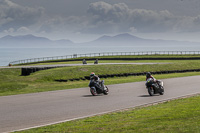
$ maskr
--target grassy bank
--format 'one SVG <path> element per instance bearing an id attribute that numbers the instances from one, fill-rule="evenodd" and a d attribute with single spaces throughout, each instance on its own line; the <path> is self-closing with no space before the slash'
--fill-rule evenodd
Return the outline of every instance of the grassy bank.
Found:
<path id="1" fill-rule="evenodd" d="M 170 61 L 172 62 L 168 62 L 168 64 L 162 64 L 142 65 L 135 65 L 131 64 L 123 65 L 100 65 L 80 66 L 66 67 L 51 69 L 34 73 L 26 78 L 27 79 L 34 79 L 34 81 L 42 81 L 40 82 L 47 81 L 53 81 L 63 79 L 61 80 L 66 80 L 76 78 L 84 78 L 84 77 L 89 75 L 91 72 L 95 72 L 98 75 L 113 74 L 132 73 L 144 72 L 153 71 L 157 71 L 174 70 L 178 70 L 195 69 L 199 69 L 200 63 L 199 61 Z M 162 62 L 166 63 L 166 61 L 159 61 Z"/>
<path id="2" fill-rule="evenodd" d="M 200 102 L 200 96 L 196 96 L 184 99 L 180 99 L 152 106 L 142 108 L 130 109 L 127 111 L 116 112 L 108 114 L 77 120 L 49 126 L 28 130 L 20 132 L 29 133 L 33 133 L 38 132 L 36 133 L 51 132 L 63 132 L 84 133 L 89 133 L 87 132 L 97 133 L 101 132 L 106 133 L 122 133 L 120 132 L 127 133 L 137 132 L 154 133 L 179 133 L 181 132 L 196 133 L 200 132 L 200 105 L 199 100 Z"/>
<path id="3" fill-rule="evenodd" d="M 94 65 L 74 66 L 57 68 L 39 71 L 32 74 L 28 76 L 21 76 L 21 69 L 0 69 L 0 96 L 30 93 L 57 90 L 69 89 L 73 88 L 86 87 L 88 86 L 88 81 L 83 80 L 79 81 L 75 81 L 71 82 L 69 79 L 83 78 L 88 75 L 92 72 L 94 72 L 98 75 L 114 74 L 133 73 L 147 72 L 149 71 L 153 72 L 162 71 L 194 69 L 200 69 L 200 60 L 134 60 L 129 61 L 121 60 L 99 60 L 99 63 L 167 63 L 165 64 L 141 65 L 135 65 L 131 64 L 127 65 Z M 114 58 L 118 57 L 123 58 L 133 58 L 131 57 L 138 58 L 166 58 L 164 57 L 176 58 L 185 57 L 183 58 L 196 57 L 200 57 L 200 55 L 150 55 L 152 56 L 146 55 L 142 55 L 138 56 L 106 56 L 103 58 Z M 105 79 L 106 84 L 112 84 L 132 82 L 142 81 L 146 80 L 144 76 L 131 76 L 129 77 L 123 77 L 119 78 L 117 77 Z M 160 75 L 154 75 L 157 79 L 179 77 L 196 75 L 200 75 L 197 71 L 193 73 L 176 74 Z M 70 64 L 74 63 L 79 64 L 83 62 L 79 61 L 69 61 Z M 66 82 L 56 82 L 58 81 L 68 81 Z M 88 63 L 93 63 L 93 61 L 89 61 Z M 62 63 L 67 63 L 65 62 L 59 62 Z M 43 65 L 41 64 L 35 64 L 38 65 Z"/>
<path id="4" fill-rule="evenodd" d="M 85 76 L 89 76 L 90 72 L 95 72 L 95 73 L 100 75 L 107 74 L 116 74 L 132 72 L 132 73 L 137 72 L 157 71 L 168 70 L 175 70 L 194 69 L 198 69 L 200 65 L 200 61 L 191 61 L 185 60 L 187 61 L 156 61 L 159 62 L 167 62 L 171 64 L 142 65 L 105 65 L 83 66 L 78 66 L 58 68 L 41 71 L 34 73 L 29 76 L 20 76 L 21 74 L 21 70 L 19 69 L 0 69 L 0 95 L 9 95 L 26 93 L 39 92 L 54 90 L 59 90 L 73 88 L 81 87 L 85 87 L 88 85 L 88 81 L 66 82 L 57 82 L 54 80 L 65 80 L 75 78 L 80 78 Z M 138 77 L 118 78 L 106 79 L 106 83 L 109 84 L 140 81 L 144 81 L 144 76 L 140 76 L 142 77 Z M 168 75 L 163 75 L 163 77 L 156 77 L 159 78 L 164 78 Z M 177 74 L 173 74 L 172 78 L 175 75 L 179 75 Z M 195 75 L 200 73 L 193 73 Z"/>

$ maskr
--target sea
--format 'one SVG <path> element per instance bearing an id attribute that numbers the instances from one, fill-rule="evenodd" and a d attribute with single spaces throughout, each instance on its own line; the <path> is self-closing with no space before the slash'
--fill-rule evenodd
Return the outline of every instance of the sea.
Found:
<path id="1" fill-rule="evenodd" d="M 40 58 L 45 57 L 62 56 L 69 55 L 80 54 L 96 53 L 113 52 L 133 52 L 152 51 L 200 51 L 200 46 L 146 46 L 148 47 L 140 46 L 102 46 L 76 46 L 74 47 L 54 48 L 0 48 L 0 66 L 8 66 L 9 63 L 15 61 L 33 58 Z"/>

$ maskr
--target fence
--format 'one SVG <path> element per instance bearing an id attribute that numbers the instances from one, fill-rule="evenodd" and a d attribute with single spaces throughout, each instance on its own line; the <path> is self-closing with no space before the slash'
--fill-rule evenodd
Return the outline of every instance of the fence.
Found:
<path id="1" fill-rule="evenodd" d="M 61 60 L 68 59 L 72 59 L 84 57 L 92 57 L 109 56 L 114 56 L 131 55 L 199 55 L 200 53 L 200 51 L 143 51 L 141 52 L 112 52 L 96 53 L 80 54 L 67 55 L 63 56 L 46 57 L 38 58 L 34 58 L 21 60 L 10 62 L 9 65 L 21 64 L 32 63 L 40 62 L 44 61 Z"/>

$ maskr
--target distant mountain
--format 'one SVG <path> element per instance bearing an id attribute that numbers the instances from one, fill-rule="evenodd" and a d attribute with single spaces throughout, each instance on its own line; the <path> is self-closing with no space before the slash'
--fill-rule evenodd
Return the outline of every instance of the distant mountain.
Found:
<path id="1" fill-rule="evenodd" d="M 113 45 L 117 46 L 121 45 L 119 46 L 128 45 L 134 45 L 135 43 L 147 41 L 152 41 L 150 40 L 141 38 L 131 35 L 127 33 L 123 34 L 121 34 L 114 36 L 106 36 L 106 35 L 99 38 L 93 41 L 89 42 L 88 43 L 88 44 L 99 45 Z"/>
<path id="2" fill-rule="evenodd" d="M 118 46 L 122 47 L 123 46 L 140 46 L 144 47 L 155 46 L 153 47 L 160 46 L 188 46 L 192 45 L 195 46 L 200 45 L 200 43 L 196 42 L 181 41 L 169 40 L 157 40 L 140 38 L 127 33 L 123 34 L 121 34 L 114 36 L 103 36 L 93 41 L 82 43 L 73 43 L 72 41 L 63 39 L 61 40 L 51 40 L 47 38 L 43 37 L 39 37 L 29 34 L 30 35 L 18 36 L 10 36 L 10 35 L 0 38 L 0 47 L 10 47 L 14 48 L 25 47 L 41 48 L 56 47 L 78 46 L 104 46 L 102 47 L 110 46 L 114 46 L 112 47 Z"/>
<path id="3" fill-rule="evenodd" d="M 39 37 L 29 34 L 30 35 L 26 35 L 22 36 L 23 35 L 19 36 L 14 36 L 8 35 L 4 37 L 1 38 L 1 40 L 8 41 L 12 40 L 19 41 L 51 41 L 48 39 L 43 37 Z"/>
<path id="4" fill-rule="evenodd" d="M 73 42 L 69 40 L 58 40 L 54 41 L 44 37 L 39 37 L 29 34 L 30 35 L 12 36 L 8 35 L 1 38 L 0 39 L 0 47 L 62 47 L 66 46 L 74 44 L 73 43 Z"/>
<path id="5" fill-rule="evenodd" d="M 121 34 L 114 36 L 106 36 L 106 35 L 99 38 L 95 40 L 90 42 L 84 43 L 85 45 L 89 44 L 90 45 L 107 46 L 159 46 L 164 45 L 164 46 L 181 45 L 200 45 L 200 43 L 194 42 L 182 41 L 168 40 L 164 40 L 158 39 L 160 40 L 148 39 L 140 38 L 129 34 L 127 33 L 123 34 Z"/>
<path id="6" fill-rule="evenodd" d="M 133 36 L 127 33 L 123 34 L 121 34 L 114 36 L 105 36 L 98 38 L 100 39 L 94 40 L 97 42 L 108 42 L 106 41 L 111 42 L 117 42 L 120 41 L 120 42 L 124 41 L 122 42 L 127 41 L 139 41 L 144 40 L 144 39 L 136 37 L 137 36 Z"/>

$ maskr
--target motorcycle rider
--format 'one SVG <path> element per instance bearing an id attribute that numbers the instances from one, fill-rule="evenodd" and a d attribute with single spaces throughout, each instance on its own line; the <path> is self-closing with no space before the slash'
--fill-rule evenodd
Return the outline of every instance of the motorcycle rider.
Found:
<path id="1" fill-rule="evenodd" d="M 152 76 L 150 72 L 147 72 L 146 75 L 146 82 L 147 80 L 147 79 L 152 78 L 154 82 L 158 84 L 160 88 L 160 82 L 159 84 L 160 81 L 156 79 Z"/>
<path id="2" fill-rule="evenodd" d="M 100 78 L 96 75 L 95 74 L 93 71 L 90 75 L 90 79 L 92 80 L 93 79 L 96 81 L 100 81 Z"/>
<path id="3" fill-rule="evenodd" d="M 147 72 L 146 75 L 146 80 L 150 78 L 152 78 L 154 82 L 157 82 L 157 80 L 152 76 L 150 72 Z"/>
<path id="4" fill-rule="evenodd" d="M 96 75 L 95 74 L 93 71 L 90 75 L 90 80 L 94 80 L 95 82 L 95 87 L 103 91 L 105 89 L 103 85 L 103 81 L 101 81 L 99 77 Z"/>

